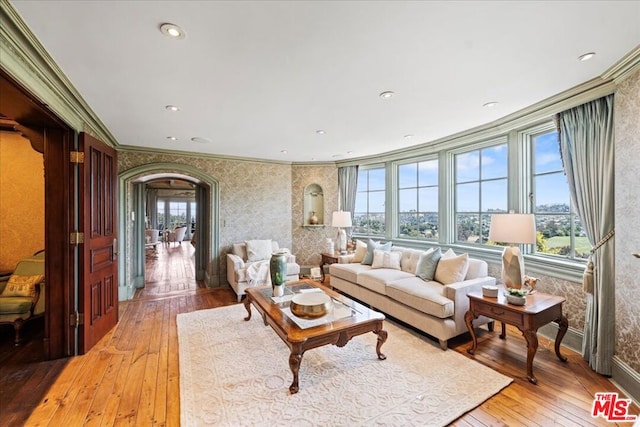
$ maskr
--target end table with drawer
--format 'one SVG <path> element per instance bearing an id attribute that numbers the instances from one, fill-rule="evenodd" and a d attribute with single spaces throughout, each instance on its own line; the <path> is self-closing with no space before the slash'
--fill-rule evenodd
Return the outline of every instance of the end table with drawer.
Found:
<path id="1" fill-rule="evenodd" d="M 323 284 L 325 280 L 324 266 L 339 262 L 339 259 L 340 253 L 336 252 L 334 253 L 330 253 L 324 252 L 322 253 L 321 254 L 321 261 L 320 266 L 322 281 Z"/>
<path id="2" fill-rule="evenodd" d="M 567 358 L 560 354 L 560 344 L 568 328 L 568 320 L 562 313 L 562 306 L 566 298 L 537 292 L 527 295 L 525 305 L 521 306 L 509 304 L 504 294 L 504 288 L 500 288 L 496 298 L 486 297 L 479 291 L 468 293 L 469 303 L 469 309 L 465 315 L 465 322 L 473 340 L 472 347 L 466 350 L 470 354 L 474 354 L 477 347 L 477 339 L 472 323 L 474 319 L 481 315 L 500 321 L 502 327 L 500 338 L 506 339 L 505 323 L 515 326 L 522 332 L 527 343 L 527 379 L 534 384 L 538 384 L 533 372 L 533 360 L 538 347 L 537 330 L 548 323 L 555 322 L 560 326 L 555 341 L 555 353 L 561 361 L 566 362 Z"/>

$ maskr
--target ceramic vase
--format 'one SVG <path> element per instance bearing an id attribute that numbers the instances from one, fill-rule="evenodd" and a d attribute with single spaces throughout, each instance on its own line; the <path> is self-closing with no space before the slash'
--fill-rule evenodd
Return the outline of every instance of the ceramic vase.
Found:
<path id="1" fill-rule="evenodd" d="M 316 216 L 315 211 L 312 211 L 309 220 L 309 224 L 313 225 L 317 225 L 319 220 L 318 219 L 317 214 Z"/>
<path id="2" fill-rule="evenodd" d="M 274 296 L 282 296 L 284 292 L 284 284 L 286 279 L 287 267 L 287 261 L 286 252 L 274 252 L 271 257 L 269 267 L 270 265 L 270 274 L 273 291 Z"/>

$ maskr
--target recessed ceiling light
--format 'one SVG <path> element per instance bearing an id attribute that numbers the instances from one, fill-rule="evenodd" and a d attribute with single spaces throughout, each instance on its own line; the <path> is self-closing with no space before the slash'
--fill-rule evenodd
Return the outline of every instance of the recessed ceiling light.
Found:
<path id="1" fill-rule="evenodd" d="M 407 134 L 403 136 L 403 138 L 408 139 L 412 138 L 415 136 L 412 134 Z"/>
<path id="2" fill-rule="evenodd" d="M 491 108 L 496 106 L 499 103 L 496 101 L 490 101 L 492 102 L 488 102 L 484 104 L 483 103 L 483 107 L 487 108 Z"/>
<path id="3" fill-rule="evenodd" d="M 180 110 L 179 107 L 178 107 L 174 105 L 166 105 L 165 108 L 166 109 L 170 111 L 176 112 Z"/>
<path id="4" fill-rule="evenodd" d="M 288 153 L 287 150 L 281 150 L 282 155 L 283 154 L 287 154 Z"/>
<path id="5" fill-rule="evenodd" d="M 211 143 L 212 141 L 210 139 L 202 137 L 193 137 L 192 136 L 191 141 L 201 143 Z"/>
<path id="6" fill-rule="evenodd" d="M 186 37 L 186 33 L 178 26 L 174 24 L 169 23 L 165 23 L 160 26 L 160 31 L 165 35 L 170 38 L 177 39 L 182 39 Z"/>
<path id="7" fill-rule="evenodd" d="M 381 93 L 380 92 L 379 96 L 384 99 L 388 99 L 394 96 L 395 93 L 392 91 L 385 91 Z"/>
<path id="8" fill-rule="evenodd" d="M 353 151 L 347 151 L 347 154 L 353 154 Z"/>
<path id="9" fill-rule="evenodd" d="M 174 136 L 167 136 L 166 138 L 172 141 L 176 141 L 178 138 Z"/>
<path id="10" fill-rule="evenodd" d="M 316 131 L 317 134 L 322 134 L 320 135 L 326 134 L 326 131 L 321 129 L 317 130 Z"/>
<path id="11" fill-rule="evenodd" d="M 580 61 L 586 61 L 594 57 L 595 56 L 595 52 L 590 52 L 579 56 L 578 59 Z"/>

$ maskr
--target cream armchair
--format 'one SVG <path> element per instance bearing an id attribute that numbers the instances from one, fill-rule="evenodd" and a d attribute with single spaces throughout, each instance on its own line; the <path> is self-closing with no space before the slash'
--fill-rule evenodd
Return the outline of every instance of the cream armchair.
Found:
<path id="1" fill-rule="evenodd" d="M 268 264 L 272 253 L 280 249 L 277 241 L 265 240 L 251 240 L 246 242 L 233 245 L 232 252 L 227 254 L 227 280 L 230 285 L 237 295 L 237 299 L 239 303 L 243 296 L 247 287 L 264 284 L 252 277 L 252 275 L 263 271 L 266 275 L 265 279 L 270 283 Z M 296 256 L 289 253 L 287 255 L 287 271 L 286 282 L 299 280 L 300 267 L 296 262 Z"/>
<path id="2" fill-rule="evenodd" d="M 181 244 L 184 239 L 186 233 L 187 227 L 185 226 L 181 226 L 183 227 L 177 227 L 173 230 L 169 231 L 167 235 L 167 242 L 178 242 L 181 246 Z"/>

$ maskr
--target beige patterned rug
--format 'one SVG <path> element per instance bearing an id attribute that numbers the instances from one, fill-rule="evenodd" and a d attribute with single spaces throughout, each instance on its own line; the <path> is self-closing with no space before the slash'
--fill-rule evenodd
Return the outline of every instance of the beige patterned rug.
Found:
<path id="1" fill-rule="evenodd" d="M 382 349 L 388 360 L 378 360 L 375 352 L 376 336 L 372 333 L 356 337 L 344 347 L 326 346 L 305 352 L 300 369 L 300 391 L 292 396 L 288 390 L 292 377 L 288 363 L 289 350 L 269 326 L 265 326 L 254 310 L 252 320 L 245 322 L 246 311 L 242 304 L 226 307 L 179 314 L 177 318 L 179 349 L 181 423 L 184 427 L 209 425 L 220 426 L 315 426 L 398 425 L 435 426 L 446 425 L 506 387 L 513 380 L 451 350 L 444 352 L 433 342 L 385 320 L 385 328 L 390 334 Z"/>

